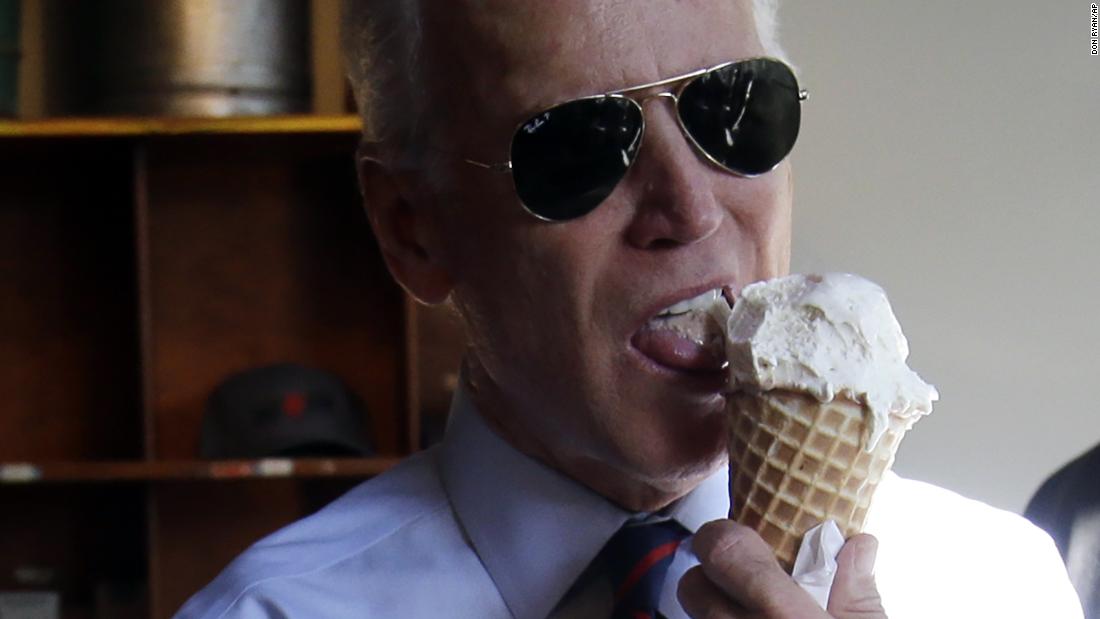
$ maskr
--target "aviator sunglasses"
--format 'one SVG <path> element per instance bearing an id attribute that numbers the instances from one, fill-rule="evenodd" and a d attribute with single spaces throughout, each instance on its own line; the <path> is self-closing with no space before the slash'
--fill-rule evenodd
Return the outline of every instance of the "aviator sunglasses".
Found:
<path id="1" fill-rule="evenodd" d="M 771 171 L 790 153 L 798 135 L 800 123 L 800 102 L 808 97 L 806 90 L 800 90 L 792 68 L 778 59 L 763 57 L 731 62 L 647 84 L 563 102 L 542 111 L 519 124 L 512 137 L 509 162 L 493 164 L 466 159 L 467 163 L 494 171 L 511 173 L 519 200 L 532 215 L 545 221 L 558 222 L 582 217 L 605 200 L 624 177 L 637 156 L 646 127 L 641 104 L 654 96 L 672 99 L 681 130 L 696 150 L 711 163 L 737 176 L 754 177 Z M 649 94 L 637 101 L 626 94 L 678 82 L 683 82 L 676 90 Z"/>

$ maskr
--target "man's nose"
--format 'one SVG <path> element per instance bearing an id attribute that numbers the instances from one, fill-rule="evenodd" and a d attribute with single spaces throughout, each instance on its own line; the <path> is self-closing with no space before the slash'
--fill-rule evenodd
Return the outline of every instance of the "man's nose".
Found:
<path id="1" fill-rule="evenodd" d="M 676 120 L 674 103 L 671 98 L 653 97 L 643 102 L 646 115 L 646 130 L 640 150 L 627 178 L 635 209 L 627 233 L 628 242 L 641 249 L 669 248 L 698 242 L 708 237 L 718 229 L 724 216 L 723 208 L 716 198 L 712 186 L 714 171 L 694 150 L 682 133 Z"/>

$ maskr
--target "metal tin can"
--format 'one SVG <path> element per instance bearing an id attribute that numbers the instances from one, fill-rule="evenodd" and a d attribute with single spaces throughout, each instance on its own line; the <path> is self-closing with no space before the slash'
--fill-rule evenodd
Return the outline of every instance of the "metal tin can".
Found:
<path id="1" fill-rule="evenodd" d="M 73 114 L 205 116 L 261 115 L 306 112 L 310 105 L 310 83 L 309 6 L 307 0 L 99 0 L 93 3 L 54 2 L 53 16 L 61 18 L 61 25 L 48 34 L 68 42 L 68 51 L 61 60 L 63 66 L 53 68 L 52 79 L 65 82 L 54 91 L 74 94 L 64 103 L 53 101 L 56 112 Z"/>

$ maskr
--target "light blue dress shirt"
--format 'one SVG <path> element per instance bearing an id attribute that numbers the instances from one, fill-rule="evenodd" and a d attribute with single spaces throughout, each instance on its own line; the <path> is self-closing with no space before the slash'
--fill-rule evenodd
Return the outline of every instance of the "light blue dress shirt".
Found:
<path id="1" fill-rule="evenodd" d="M 265 538 L 247 550 L 179 610 L 178 619 L 313 618 L 329 617 L 531 619 L 565 616 L 599 616 L 584 612 L 610 602 L 592 594 L 599 582 L 573 592 L 567 608 L 554 609 L 615 532 L 630 518 L 657 517 L 625 511 L 586 487 L 514 449 L 489 428 L 460 387 L 453 400 L 448 427 L 441 444 L 409 458 L 391 470 L 360 485 L 324 509 Z M 662 513 L 694 532 L 705 522 L 724 517 L 728 511 L 727 471 L 724 467 Z M 670 567 L 659 606 L 668 619 L 687 619 L 675 596 L 679 577 L 698 561 L 690 554 L 690 537 L 681 544 Z"/>
<path id="2" fill-rule="evenodd" d="M 441 444 L 409 458 L 391 470 L 360 485 L 320 511 L 255 543 L 179 610 L 178 619 L 357 618 L 557 619 L 608 616 L 610 589 L 597 568 L 586 569 L 605 544 L 627 519 L 674 518 L 692 532 L 708 521 L 724 517 L 728 510 L 727 471 L 723 468 L 660 514 L 630 514 L 578 483 L 517 451 L 488 427 L 460 387 L 453 400 L 448 428 Z M 976 617 L 1081 619 L 1081 608 L 1051 538 L 1019 516 L 959 496 L 949 491 L 888 473 L 877 489 L 865 529 L 880 539 L 875 578 L 890 619 L 972 619 Z M 678 580 L 696 562 L 687 539 L 678 548 L 662 591 L 660 610 L 671 619 L 686 618 L 675 597 Z"/>

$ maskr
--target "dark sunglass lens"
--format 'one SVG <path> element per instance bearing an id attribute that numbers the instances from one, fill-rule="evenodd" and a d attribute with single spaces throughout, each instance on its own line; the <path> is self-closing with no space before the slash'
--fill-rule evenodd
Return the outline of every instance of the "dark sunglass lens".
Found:
<path id="1" fill-rule="evenodd" d="M 587 214 L 606 198 L 625 174 L 639 147 L 642 123 L 641 111 L 635 103 L 623 97 L 605 96 L 577 100 L 561 104 L 534 117 L 519 128 L 513 138 L 511 149 L 512 174 L 519 198 L 530 211 L 548 220 L 566 220 Z"/>
<path id="2" fill-rule="evenodd" d="M 769 59 L 754 59 L 732 64 L 707 73 L 695 79 L 686 86 L 679 98 L 678 112 L 687 132 L 702 150 L 724 167 L 741 174 L 754 175 L 770 171 L 790 153 L 798 134 L 800 123 L 800 105 L 796 78 L 785 64 Z"/>

